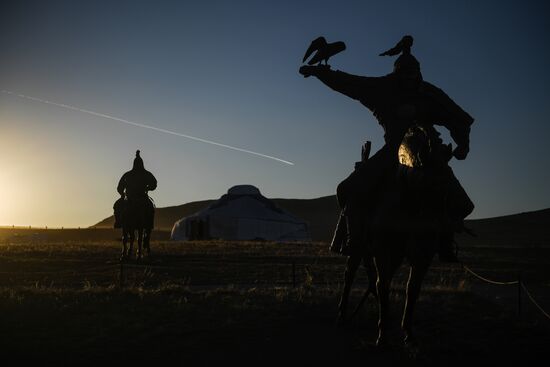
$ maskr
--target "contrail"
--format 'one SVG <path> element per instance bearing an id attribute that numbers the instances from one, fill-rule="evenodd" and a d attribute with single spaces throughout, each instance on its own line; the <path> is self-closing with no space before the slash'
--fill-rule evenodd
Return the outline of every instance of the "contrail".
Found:
<path id="1" fill-rule="evenodd" d="M 134 126 L 152 130 L 185 138 L 213 145 L 233 150 L 250 154 L 280 162 L 290 165 L 294 165 L 294 163 L 283 159 L 245 149 L 224 144 L 213 141 L 200 138 L 164 129 L 128 120 L 92 111 L 69 105 L 54 102 L 22 94 L 15 93 L 7 90 L 2 90 L 3 93 L 22 98 L 42 103 L 56 106 L 67 109 L 84 113 L 103 118 L 112 120 Z"/>

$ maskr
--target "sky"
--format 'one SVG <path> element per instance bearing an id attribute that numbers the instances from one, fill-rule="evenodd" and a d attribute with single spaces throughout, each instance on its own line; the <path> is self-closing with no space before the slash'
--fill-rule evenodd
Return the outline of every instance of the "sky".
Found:
<path id="1" fill-rule="evenodd" d="M 0 90 L 16 94 L 0 93 L 0 225 L 71 227 L 92 225 L 112 213 L 112 203 L 117 199 L 116 186 L 121 175 L 130 169 L 136 149 L 140 149 L 146 167 L 158 178 L 158 189 L 151 193 L 158 208 L 219 197 L 235 184 L 253 184 L 270 198 L 314 198 L 334 194 L 338 183 L 352 171 L 364 141 L 371 140 L 375 151 L 383 145 L 383 131 L 371 113 L 359 103 L 333 91 L 314 78 L 305 79 L 297 73 L 304 53 L 312 39 L 322 35 L 329 41 L 345 41 L 348 49 L 330 59 L 331 68 L 359 75 L 378 76 L 391 72 L 394 58 L 377 56 L 407 34 L 414 35 L 413 53 L 420 62 L 424 79 L 440 87 L 475 119 L 471 134 L 470 154 L 465 161 L 451 161 L 452 168 L 477 206 L 471 218 L 491 217 L 550 207 L 550 155 L 548 151 L 550 100 L 550 40 L 549 3 L 545 1 L 240 1 L 3 1 L 0 6 Z M 289 161 L 294 165 L 122 122 L 16 96 L 21 94 L 272 156 Z"/>

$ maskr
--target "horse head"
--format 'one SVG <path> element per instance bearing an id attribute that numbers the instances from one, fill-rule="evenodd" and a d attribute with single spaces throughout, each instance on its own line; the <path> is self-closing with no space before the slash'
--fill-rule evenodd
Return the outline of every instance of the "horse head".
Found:
<path id="1" fill-rule="evenodd" d="M 448 187 L 450 168 L 448 163 L 452 157 L 452 144 L 444 144 L 438 132 L 431 126 L 413 125 L 407 131 L 398 150 L 398 156 L 397 181 L 400 188 L 402 210 L 409 213 L 411 217 L 415 218 L 416 225 L 422 226 L 422 223 L 435 229 L 446 224 L 445 219 L 446 202 L 448 193 Z"/>

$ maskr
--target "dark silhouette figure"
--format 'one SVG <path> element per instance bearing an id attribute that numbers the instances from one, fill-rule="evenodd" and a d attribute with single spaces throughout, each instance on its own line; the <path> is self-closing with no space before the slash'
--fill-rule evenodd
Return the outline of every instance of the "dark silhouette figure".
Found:
<path id="1" fill-rule="evenodd" d="M 399 54 L 410 55 L 410 51 L 413 44 L 413 40 L 412 36 L 408 35 L 406 35 L 392 48 L 378 55 L 381 56 L 394 56 Z"/>
<path id="2" fill-rule="evenodd" d="M 364 77 L 331 70 L 329 66 L 302 66 L 299 71 L 305 77 L 314 76 L 331 88 L 358 101 L 371 110 L 384 130 L 385 145 L 369 159 L 357 165 L 355 170 L 337 187 L 337 199 L 344 213 L 337 227 L 331 248 L 349 255 L 345 278 L 345 285 L 340 306 L 340 316 L 344 317 L 350 287 L 359 263 L 364 263 L 371 278 L 376 274 L 376 292 L 379 302 L 379 331 L 378 344 L 385 344 L 387 320 L 389 284 L 394 273 L 405 257 L 409 260 L 411 270 L 407 287 L 407 301 L 402 324 L 407 344 L 414 344 L 411 329 L 412 314 L 423 278 L 437 250 L 443 260 L 456 261 L 452 248 L 454 232 L 463 229 L 463 220 L 473 209 L 473 205 L 446 162 L 453 156 L 464 160 L 469 152 L 469 133 L 473 118 L 452 101 L 442 90 L 423 80 L 419 63 L 410 52 L 413 41 L 412 36 L 405 36 L 396 46 L 380 55 L 400 55 L 394 64 L 393 73 L 379 77 Z M 433 125 L 441 125 L 447 128 L 457 145 L 455 149 L 443 144 Z M 369 289 L 374 287 L 371 279 Z"/>
<path id="3" fill-rule="evenodd" d="M 348 255 L 357 239 L 360 242 L 364 216 L 372 212 L 376 203 L 377 192 L 381 189 L 382 177 L 394 171 L 397 165 L 398 148 L 408 127 L 415 123 L 428 126 L 439 125 L 447 127 L 457 145 L 453 153 L 457 159 L 465 159 L 469 151 L 469 133 L 473 118 L 452 101 L 442 90 L 423 80 L 418 61 L 410 52 L 413 37 L 405 36 L 396 46 L 382 54 L 394 54 L 400 49 L 402 53 L 394 64 L 394 71 L 386 76 L 376 77 L 365 77 L 332 70 L 327 66 L 301 66 L 300 73 L 306 77 L 315 76 L 332 89 L 359 101 L 373 112 L 385 132 L 384 136 L 386 144 L 369 160 L 355 169 L 337 188 L 337 195 L 340 206 L 344 209 L 347 222 L 347 244 L 341 244 L 342 238 L 336 235 L 332 247 L 337 250 L 341 249 Z M 470 200 L 466 197 L 459 200 L 469 203 L 462 206 L 467 213 L 449 213 L 456 221 L 456 227 L 460 229 L 462 225 L 461 220 L 473 210 Z M 443 260 L 456 261 L 452 252 L 452 236 L 448 236 L 451 240 L 441 244 L 441 253 Z M 462 187 L 456 187 L 455 193 L 463 193 Z M 344 232 L 336 230 L 335 235 Z"/>
<path id="4" fill-rule="evenodd" d="M 137 258 L 139 261 L 142 257 L 142 245 L 147 250 L 147 254 L 150 255 L 150 239 L 154 223 L 154 205 L 148 195 L 148 191 L 156 190 L 157 185 L 157 181 L 153 174 L 145 169 L 138 149 L 133 164 L 133 168 L 122 176 L 117 186 L 117 190 L 121 197 L 115 204 L 115 214 L 118 206 L 120 220 L 115 216 L 119 225 L 121 225 L 123 230 L 123 247 L 122 260 L 126 259 L 132 256 L 136 230 L 138 233 L 138 247 Z M 131 244 L 127 249 L 128 240 Z"/>
<path id="5" fill-rule="evenodd" d="M 309 66 L 317 63 L 319 66 L 324 59 L 326 65 L 328 65 L 328 60 L 333 56 L 345 50 L 346 46 L 344 42 L 327 43 L 325 37 L 319 37 L 313 41 L 307 49 L 302 62 L 304 62 L 310 57 L 312 53 L 316 51 L 315 55 L 311 59 L 308 63 Z"/>

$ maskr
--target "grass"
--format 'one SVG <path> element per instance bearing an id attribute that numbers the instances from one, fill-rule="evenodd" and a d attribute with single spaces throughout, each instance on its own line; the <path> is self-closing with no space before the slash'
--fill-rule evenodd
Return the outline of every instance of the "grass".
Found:
<path id="1" fill-rule="evenodd" d="M 378 352 L 370 344 L 376 337 L 376 311 L 372 302 L 361 314 L 352 328 L 344 330 L 334 328 L 333 318 L 337 296 L 335 289 L 303 286 L 296 289 L 280 288 L 244 290 L 232 287 L 193 291 L 184 286 L 165 285 L 157 288 L 131 288 L 121 292 L 114 287 L 84 287 L 78 290 L 44 287 L 0 290 L 0 321 L 3 332 L 0 338 L 5 357 L 9 356 L 19 361 L 32 360 L 55 364 L 64 361 L 70 364 L 91 365 L 115 361 L 126 362 L 169 362 L 209 365 L 234 361 L 260 363 L 279 361 L 322 364 L 340 361 L 361 363 L 380 361 L 399 363 L 408 361 L 404 352 L 399 346 L 398 322 L 394 322 L 392 336 L 396 344 L 391 352 Z M 467 291 L 427 289 L 419 302 L 416 324 L 419 338 L 423 341 L 425 356 L 422 362 L 437 364 L 490 359 L 494 361 L 526 360 L 545 354 L 548 341 L 547 329 L 540 325 L 518 321 L 514 315 Z M 400 306 L 404 303 L 400 294 L 394 293 L 391 301 Z M 357 291 L 353 298 L 356 303 L 359 296 Z"/>
<path id="2" fill-rule="evenodd" d="M 64 238 L 58 234 L 0 233 L 0 348 L 4 361 L 38 362 L 42 365 L 95 365 L 116 362 L 144 364 L 189 363 L 193 365 L 210 365 L 237 361 L 243 364 L 271 364 L 386 363 L 401 364 L 410 363 L 400 343 L 399 319 L 403 303 L 403 282 L 407 268 L 401 268 L 392 291 L 393 319 L 391 338 L 394 344 L 390 351 L 376 350 L 372 344 L 376 337 L 377 310 L 372 299 L 349 328 L 338 329 L 333 326 L 345 259 L 329 254 L 324 243 L 282 244 L 263 242 L 199 242 L 177 243 L 158 240 L 153 243 L 154 259 L 148 267 L 125 267 L 123 290 L 119 286 L 120 277 L 117 259 L 121 245 L 105 234 L 89 233 L 87 238 L 83 229 L 78 238 Z M 419 365 L 460 364 L 483 361 L 495 363 L 525 362 L 547 354 L 550 324 L 525 302 L 523 317 L 516 316 L 515 288 L 487 288 L 465 275 L 461 268 L 444 266 L 435 261 L 425 283 L 416 312 L 415 327 L 424 350 Z M 548 295 L 548 250 L 543 248 L 524 252 L 516 249 L 466 248 L 461 257 L 483 275 L 496 278 L 524 272 L 524 278 L 537 287 L 537 296 Z M 352 303 L 357 303 L 363 293 L 358 285 L 352 295 Z M 292 287 L 292 263 L 295 267 L 297 288 Z M 365 279 L 362 273 L 357 284 L 365 284 Z"/>

